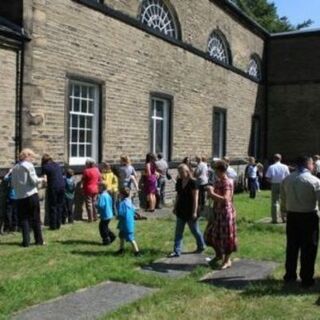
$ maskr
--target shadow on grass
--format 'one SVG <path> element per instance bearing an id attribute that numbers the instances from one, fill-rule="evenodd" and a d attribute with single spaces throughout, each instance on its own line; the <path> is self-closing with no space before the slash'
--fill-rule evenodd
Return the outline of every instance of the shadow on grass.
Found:
<path id="1" fill-rule="evenodd" d="M 21 247 L 21 242 L 2 242 L 1 240 L 0 245 L 1 246 L 12 246 Z"/>
<path id="2" fill-rule="evenodd" d="M 106 250 L 102 250 L 109 247 L 110 249 L 110 246 L 104 246 L 99 243 L 101 247 L 102 251 L 75 250 L 71 251 L 71 254 L 80 255 L 91 257 L 108 256 L 118 257 L 122 257 L 122 255 L 120 255 L 116 254 L 118 248 L 116 247 L 115 246 L 114 251 Z M 143 259 L 145 257 L 152 259 L 157 257 L 158 256 L 163 254 L 164 253 L 160 250 L 146 248 L 140 251 Z M 127 250 L 126 250 L 124 255 L 131 255 L 134 257 L 132 249 L 129 246 Z"/>
<path id="3" fill-rule="evenodd" d="M 70 252 L 72 254 L 85 256 L 90 257 L 99 257 L 104 256 L 102 257 L 109 256 L 117 257 L 117 256 L 115 252 L 117 251 L 86 251 L 74 250 Z"/>
<path id="4" fill-rule="evenodd" d="M 320 292 L 320 279 L 317 279 L 316 284 L 308 288 L 303 288 L 299 281 L 286 284 L 283 280 L 269 279 L 264 280 L 255 282 L 251 282 L 249 287 L 241 295 L 252 297 L 267 296 L 277 296 L 300 295 L 304 295 L 318 293 Z"/>
<path id="5" fill-rule="evenodd" d="M 320 292 L 320 283 L 319 278 L 315 285 L 308 288 L 303 288 L 300 282 L 295 282 L 287 284 L 283 282 L 285 281 L 275 279 L 257 280 L 246 280 L 239 276 L 232 276 L 228 277 L 222 277 L 217 279 L 213 279 L 203 280 L 202 283 L 204 283 L 215 286 L 221 288 L 236 290 L 242 290 L 241 295 L 246 297 L 255 298 L 267 296 L 273 297 L 276 296 L 301 296 L 313 294 Z M 320 305 L 320 297 L 315 304 Z"/>
<path id="6" fill-rule="evenodd" d="M 69 240 L 65 240 L 63 241 L 59 240 L 54 242 L 59 243 L 65 245 L 95 245 L 102 246 L 102 243 L 97 241 L 93 241 L 78 239 L 73 239 Z"/>

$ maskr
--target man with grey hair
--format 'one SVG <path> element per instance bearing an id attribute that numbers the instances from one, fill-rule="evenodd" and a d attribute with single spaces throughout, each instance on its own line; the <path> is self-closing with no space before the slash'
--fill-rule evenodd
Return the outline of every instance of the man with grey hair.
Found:
<path id="1" fill-rule="evenodd" d="M 288 166 L 281 163 L 282 157 L 280 154 L 276 154 L 273 156 L 274 164 L 269 167 L 266 173 L 266 177 L 271 184 L 271 213 L 272 223 L 276 224 L 278 221 L 278 216 L 280 209 L 280 185 L 285 178 L 290 174 Z M 285 214 L 281 211 L 281 217 L 283 222 L 285 222 Z"/>
<path id="2" fill-rule="evenodd" d="M 285 282 L 289 282 L 296 281 L 297 277 L 297 263 L 300 251 L 300 265 L 301 263 L 300 276 L 303 287 L 310 287 L 315 283 L 314 276 L 315 264 L 317 253 L 319 233 L 319 226 L 318 207 L 320 199 L 320 180 L 312 174 L 314 167 L 313 161 L 311 157 L 304 156 L 298 158 L 296 162 L 296 170 L 291 174 L 285 178 L 281 185 L 281 209 L 287 213 L 287 220 L 286 233 L 287 237 L 286 256 L 286 265 L 285 263 L 286 272 L 284 278 Z"/>

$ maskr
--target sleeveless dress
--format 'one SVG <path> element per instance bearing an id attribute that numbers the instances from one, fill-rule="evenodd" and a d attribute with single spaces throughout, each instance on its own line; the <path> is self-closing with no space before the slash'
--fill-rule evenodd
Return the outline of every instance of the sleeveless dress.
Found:
<path id="1" fill-rule="evenodd" d="M 228 255 L 237 250 L 236 222 L 236 212 L 232 200 L 224 203 L 215 201 L 213 209 L 213 218 L 209 221 L 205 231 L 205 240 L 208 246 L 212 246 L 218 255 L 224 254 Z M 217 180 L 214 185 L 214 191 L 219 195 L 223 196 L 227 190 L 231 190 L 233 196 L 233 190 L 234 188 L 232 179 L 224 179 L 222 180 Z"/>
<path id="2" fill-rule="evenodd" d="M 144 186 L 144 190 L 146 195 L 151 193 L 156 194 L 157 192 L 157 180 L 156 171 L 156 167 L 154 163 L 150 163 L 150 169 L 151 175 L 145 175 Z"/>

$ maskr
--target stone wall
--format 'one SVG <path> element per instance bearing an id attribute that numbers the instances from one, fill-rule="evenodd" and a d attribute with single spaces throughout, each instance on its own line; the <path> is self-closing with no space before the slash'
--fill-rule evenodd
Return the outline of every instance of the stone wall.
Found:
<path id="1" fill-rule="evenodd" d="M 208 0 L 172 0 L 170 1 L 165 1 L 169 6 L 174 8 L 181 26 L 182 36 L 182 41 L 186 42 L 201 50 L 206 51 L 210 34 L 217 29 L 223 33 L 229 43 L 232 54 L 232 60 L 234 65 L 239 68 L 246 71 L 251 55 L 255 53 L 262 57 L 264 52 L 264 40 L 258 36 L 254 34 L 247 28 L 242 25 L 232 17 L 225 11 Z M 104 3 L 117 10 L 124 12 L 133 17 L 138 18 L 140 11 L 141 1 L 137 0 L 105 0 Z"/>
<path id="2" fill-rule="evenodd" d="M 128 153 L 135 162 L 141 161 L 149 150 L 149 114 L 150 92 L 160 92 L 173 96 L 173 127 L 172 160 L 179 160 L 187 155 L 202 154 L 212 155 L 213 107 L 227 108 L 227 154 L 232 157 L 245 157 L 248 153 L 252 114 L 264 115 L 264 87 L 236 73 L 172 44 L 106 15 L 69 0 L 46 1 L 42 0 L 34 0 L 31 8 L 29 1 L 25 3 L 24 14 L 25 28 L 33 39 L 26 47 L 24 90 L 24 113 L 37 119 L 32 125 L 24 123 L 24 145 L 32 147 L 40 154 L 45 151 L 51 153 L 55 159 L 68 162 L 67 147 L 67 79 L 74 76 L 92 79 L 101 84 L 102 96 L 102 158 L 116 162 L 121 154 Z M 233 33 L 234 53 L 240 55 L 255 51 L 261 52 L 264 41 L 235 22 L 211 3 L 201 0 L 202 5 L 193 8 L 194 12 L 190 11 L 191 1 L 178 1 L 173 1 L 182 23 L 184 35 L 190 33 L 188 41 L 200 41 L 204 50 L 208 35 L 220 21 L 224 21 L 221 27 L 228 26 L 228 30 Z M 192 12 L 195 20 L 201 21 L 208 10 L 206 30 L 196 38 L 201 29 L 187 24 Z M 243 42 L 237 52 L 235 42 L 240 43 L 243 38 Z M 131 1 L 119 1 L 120 5 Z M 208 24 L 211 18 L 213 24 Z"/>
<path id="3" fill-rule="evenodd" d="M 2 167 L 6 168 L 10 167 L 15 159 L 15 138 L 16 130 L 15 126 L 16 122 L 16 101 L 17 61 L 17 54 L 14 50 L 2 48 L 0 46 L 0 120 L 1 118 L 0 127 L 0 137 L 1 141 L 0 146 L 0 168 Z"/>
<path id="4" fill-rule="evenodd" d="M 320 132 L 319 128 L 320 118 L 319 110 L 320 106 L 320 66 L 318 62 L 320 58 L 320 50 L 319 33 L 314 34 L 311 32 L 303 35 L 299 34 L 272 38 L 269 46 L 268 59 L 269 63 L 268 70 L 269 87 L 268 92 L 268 111 L 269 117 L 268 152 L 269 156 L 276 152 L 280 152 L 290 161 L 300 154 L 316 154 L 320 153 Z"/>

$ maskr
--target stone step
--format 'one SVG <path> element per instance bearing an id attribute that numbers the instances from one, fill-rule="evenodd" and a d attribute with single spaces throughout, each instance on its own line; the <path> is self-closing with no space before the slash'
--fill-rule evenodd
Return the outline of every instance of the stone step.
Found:
<path id="1" fill-rule="evenodd" d="M 93 320 L 113 311 L 126 304 L 131 303 L 140 299 L 147 295 L 151 294 L 157 290 L 154 289 L 128 284 L 113 282 L 106 282 L 93 287 L 84 289 L 74 293 L 63 296 L 51 301 L 31 307 L 16 314 L 12 319 L 17 320 L 81 320 L 88 319 Z"/>

